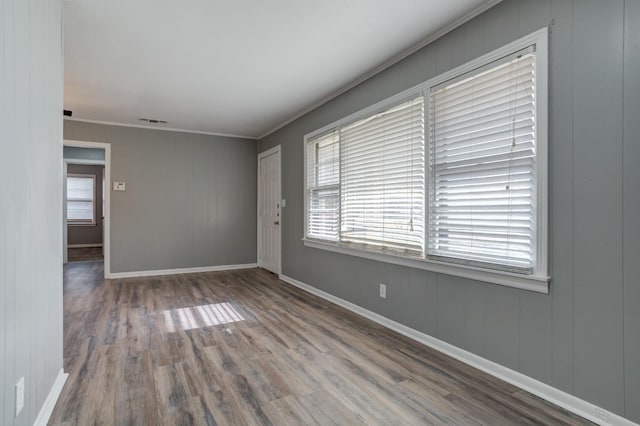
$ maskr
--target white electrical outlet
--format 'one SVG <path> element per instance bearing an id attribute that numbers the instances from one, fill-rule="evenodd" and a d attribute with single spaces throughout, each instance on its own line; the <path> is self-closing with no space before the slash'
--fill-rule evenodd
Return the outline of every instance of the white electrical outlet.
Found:
<path id="1" fill-rule="evenodd" d="M 16 414 L 16 418 L 19 415 L 24 406 L 24 377 L 23 377 L 16 383 L 15 388 Z"/>
<path id="2" fill-rule="evenodd" d="M 381 283 L 379 286 L 380 297 L 382 298 L 386 298 L 386 285 Z"/>

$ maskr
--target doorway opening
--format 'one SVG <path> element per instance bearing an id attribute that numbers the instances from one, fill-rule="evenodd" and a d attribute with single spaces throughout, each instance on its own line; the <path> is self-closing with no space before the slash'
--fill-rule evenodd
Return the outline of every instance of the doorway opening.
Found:
<path id="1" fill-rule="evenodd" d="M 65 159 L 66 167 L 66 208 L 67 230 L 67 262 L 103 260 L 104 210 L 104 164 L 87 164 L 77 160 Z"/>
<path id="2" fill-rule="evenodd" d="M 109 278 L 110 270 L 110 196 L 109 192 L 110 172 L 110 144 L 102 143 L 64 140 L 63 195 L 63 244 L 64 262 L 95 261 L 104 261 L 104 277 Z"/>

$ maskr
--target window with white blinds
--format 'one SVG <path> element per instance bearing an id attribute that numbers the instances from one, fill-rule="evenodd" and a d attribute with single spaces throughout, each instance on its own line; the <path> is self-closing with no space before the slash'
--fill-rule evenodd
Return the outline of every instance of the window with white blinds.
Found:
<path id="1" fill-rule="evenodd" d="M 308 237 L 336 241 L 339 235 L 340 209 L 339 140 L 339 135 L 337 131 L 332 131 L 309 140 L 307 150 L 307 227 L 306 232 Z"/>
<path id="2" fill-rule="evenodd" d="M 337 242 L 347 245 L 366 249 L 421 256 L 424 250 L 424 199 L 425 195 L 424 98 L 420 95 L 388 107 L 378 112 L 336 128 L 307 140 L 307 202 L 306 237 Z"/>
<path id="3" fill-rule="evenodd" d="M 368 247 L 417 255 L 423 253 L 424 227 L 424 119 L 423 97 L 420 96 L 340 128 L 341 156 L 340 160 L 341 182 L 341 241 Z"/>
<path id="4" fill-rule="evenodd" d="M 95 202 L 94 198 L 95 190 L 95 176 L 89 175 L 69 174 L 67 177 L 67 220 L 69 223 L 84 224 L 91 224 L 95 223 L 95 215 L 94 210 Z"/>
<path id="5" fill-rule="evenodd" d="M 305 245 L 507 285 L 515 282 L 520 287 L 548 292 L 547 257 L 547 147 L 547 30 L 543 29 L 517 41 L 323 128 L 305 137 L 306 187 Z"/>
<path id="6" fill-rule="evenodd" d="M 452 261 L 528 273 L 534 269 L 536 251 L 536 143 L 535 54 L 530 48 L 453 80 L 431 88 L 429 96 L 430 164 L 430 181 L 428 255 Z"/>

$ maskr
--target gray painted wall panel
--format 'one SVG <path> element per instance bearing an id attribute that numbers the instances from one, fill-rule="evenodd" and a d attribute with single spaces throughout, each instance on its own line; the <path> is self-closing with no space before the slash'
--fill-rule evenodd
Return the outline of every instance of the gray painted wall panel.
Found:
<path id="1" fill-rule="evenodd" d="M 371 299 L 370 305 L 381 312 L 386 316 L 391 312 L 401 312 L 400 317 L 407 318 L 407 312 L 404 308 L 406 295 L 405 290 L 408 286 L 410 270 L 406 268 L 399 267 L 395 265 L 391 268 L 387 267 L 387 265 L 383 265 L 378 276 L 378 284 L 373 276 L 370 287 L 363 288 L 363 293 L 361 297 L 367 297 Z M 379 297 L 379 282 L 387 284 L 387 298 L 383 299 Z M 377 262 L 371 262 L 374 264 L 381 265 Z M 347 263 L 345 267 L 350 266 Z"/>
<path id="2" fill-rule="evenodd" d="M 640 171 L 639 163 L 640 153 L 640 63 L 640 1 L 627 1 L 625 5 L 624 72 L 623 161 L 623 236 L 624 318 L 624 335 L 625 409 L 629 418 L 640 419 L 640 369 L 638 365 L 640 358 L 640 333 L 638 329 L 640 325 L 640 229 Z"/>
<path id="3" fill-rule="evenodd" d="M 551 347 L 552 325 L 552 300 L 546 295 L 520 292 L 519 297 L 519 364 L 520 371 L 529 376 L 538 378 L 544 382 L 550 383 L 552 376 L 552 351 Z"/>
<path id="4" fill-rule="evenodd" d="M 622 181 L 621 177 L 622 143 L 622 35 L 623 1 L 587 2 L 574 2 L 574 72 L 573 76 L 574 170 L 574 278 L 574 390 L 577 395 L 589 400 L 599 399 L 601 405 L 616 412 L 624 411 L 622 299 Z"/>
<path id="5" fill-rule="evenodd" d="M 58 0 L 4 0 L 0 9 L 0 56 L 3 60 L 0 70 L 0 175 L 3 181 L 12 183 L 0 189 L 0 312 L 0 425 L 33 425 L 62 365 L 62 93 L 62 2 Z M 22 376 L 25 380 L 25 406 L 16 418 L 14 385 Z"/>
<path id="6" fill-rule="evenodd" d="M 506 0 L 409 57 L 260 141 L 260 151 L 281 143 L 283 159 L 283 196 L 288 201 L 283 213 L 283 273 L 304 282 L 562 389 L 639 422 L 640 368 L 635 360 L 640 359 L 640 342 L 636 331 L 640 318 L 640 290 L 638 286 L 639 231 L 634 219 L 639 216 L 638 183 L 638 90 L 628 77 L 625 81 L 625 148 L 624 189 L 622 193 L 623 140 L 622 105 L 622 2 L 594 2 Z M 302 243 L 303 203 L 303 135 L 451 68 L 552 23 L 550 38 L 549 110 L 551 294 L 544 295 L 388 265 L 305 247 Z M 626 32 L 627 49 L 625 74 L 638 75 L 637 33 Z M 387 301 L 377 298 L 377 285 L 383 273 L 390 292 Z M 638 20 L 638 1 L 627 0 L 627 22 Z M 625 311 L 623 328 L 623 260 Z M 623 194 L 624 198 L 624 251 L 623 246 Z"/>
<path id="7" fill-rule="evenodd" d="M 526 34 L 536 31 L 542 26 L 547 26 L 551 25 L 552 16 L 551 15 L 551 10 L 552 0 L 519 0 L 516 20 L 518 32 Z"/>
<path id="8" fill-rule="evenodd" d="M 487 317 L 487 293 L 484 285 L 476 281 L 470 281 L 467 287 L 466 298 L 467 309 L 465 331 L 466 335 L 465 340 L 468 350 L 474 353 L 484 357 L 488 356 L 487 347 L 486 325 Z"/>
<path id="9" fill-rule="evenodd" d="M 437 40 L 433 43 L 434 51 L 434 59 L 436 66 L 435 75 L 438 75 L 464 63 L 467 57 L 467 42 L 470 32 L 467 26 L 464 26 L 451 33 L 446 37 Z M 422 82 L 418 80 L 416 83 Z"/>
<path id="10" fill-rule="evenodd" d="M 552 5 L 552 15 L 555 23 L 551 28 L 549 39 L 549 90 L 551 95 L 549 100 L 549 177 L 551 184 L 549 188 L 550 206 L 549 216 L 550 220 L 550 266 L 553 279 L 551 287 L 552 315 L 551 343 L 552 347 L 552 385 L 571 393 L 573 389 L 573 341 L 571 337 L 573 333 L 573 147 L 573 91 L 572 87 L 573 71 L 573 1 L 554 1 Z"/>
<path id="11" fill-rule="evenodd" d="M 487 347 L 487 352 L 488 358 L 498 363 L 518 370 L 519 352 L 519 320 L 520 322 L 518 301 L 519 291 L 509 288 L 503 288 L 495 285 L 491 285 L 486 287 L 487 297 L 486 325 Z"/>
<path id="12" fill-rule="evenodd" d="M 464 347 L 466 342 L 465 336 L 466 314 L 466 281 L 457 277 L 443 275 L 438 277 L 437 308 L 438 315 L 437 320 L 438 327 L 436 337 L 443 339 L 457 346 Z"/>
<path id="13" fill-rule="evenodd" d="M 409 274 L 407 285 L 402 294 L 394 296 L 399 299 L 406 301 L 400 309 L 403 313 L 402 317 L 399 317 L 399 321 L 406 324 L 415 329 L 422 330 L 431 335 L 437 335 L 437 303 L 438 275 L 431 272 L 412 269 Z M 393 309 L 392 312 L 398 312 L 398 309 Z"/>
<path id="14" fill-rule="evenodd" d="M 509 43 L 516 39 L 519 34 L 527 34 L 518 32 L 518 19 L 519 9 L 522 5 L 521 0 L 515 1 L 503 1 L 471 21 L 465 24 L 465 26 L 477 26 L 471 35 L 480 43 L 482 50 L 480 54 L 489 52 L 497 46 L 501 46 Z M 539 28 L 545 26 L 546 22 L 539 22 Z M 477 52 L 473 52 L 475 57 L 479 56 Z"/>
<path id="15" fill-rule="evenodd" d="M 341 262 L 343 267 L 334 269 L 330 272 L 334 282 L 339 283 L 340 288 L 336 289 L 337 293 L 342 295 L 349 300 L 357 300 L 361 306 L 371 310 L 384 313 L 383 301 L 378 297 L 379 291 L 378 283 L 383 282 L 387 284 L 392 292 L 396 281 L 389 279 L 391 275 L 390 271 L 396 270 L 395 265 L 385 265 L 363 259 L 358 259 L 359 266 L 354 270 L 361 272 L 355 282 L 360 282 L 364 277 L 365 281 L 363 286 L 353 286 L 344 280 L 341 273 L 352 264 L 350 263 Z M 404 274 L 398 273 L 397 279 L 400 283 L 404 278 Z M 337 261 L 330 264 L 336 264 L 341 265 Z M 337 253 L 335 256 L 340 257 Z"/>
<path id="16" fill-rule="evenodd" d="M 111 192 L 111 272 L 125 272 L 252 263 L 256 263 L 256 142 L 252 140 L 86 123 L 67 120 L 64 124 L 64 139 L 111 143 L 112 181 L 126 182 L 126 192 Z"/>

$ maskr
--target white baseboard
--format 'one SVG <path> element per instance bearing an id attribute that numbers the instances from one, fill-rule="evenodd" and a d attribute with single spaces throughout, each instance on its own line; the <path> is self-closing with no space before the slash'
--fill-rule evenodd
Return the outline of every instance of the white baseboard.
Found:
<path id="1" fill-rule="evenodd" d="M 387 318 L 383 316 L 297 280 L 281 274 L 280 279 L 285 282 L 349 310 L 414 340 L 450 356 L 469 365 L 494 376 L 563 408 L 584 418 L 601 425 L 639 426 L 637 424 L 614 413 L 518 372 L 450 344 Z"/>
<path id="2" fill-rule="evenodd" d="M 34 423 L 34 426 L 46 426 L 53 411 L 68 375 L 67 373 L 64 373 L 63 369 L 60 369 L 52 387 L 49 392 L 44 402 Z"/>
<path id="3" fill-rule="evenodd" d="M 258 263 L 252 263 L 250 264 L 246 264 L 224 265 L 199 267 L 185 268 L 158 270 L 123 272 L 110 273 L 106 278 L 111 279 L 125 278 L 142 277 L 157 276 L 196 273 L 232 270 L 256 268 Z"/>
<path id="4" fill-rule="evenodd" d="M 86 248 L 103 247 L 103 244 L 101 243 L 91 243 L 87 244 L 68 244 L 67 247 L 70 248 Z"/>

